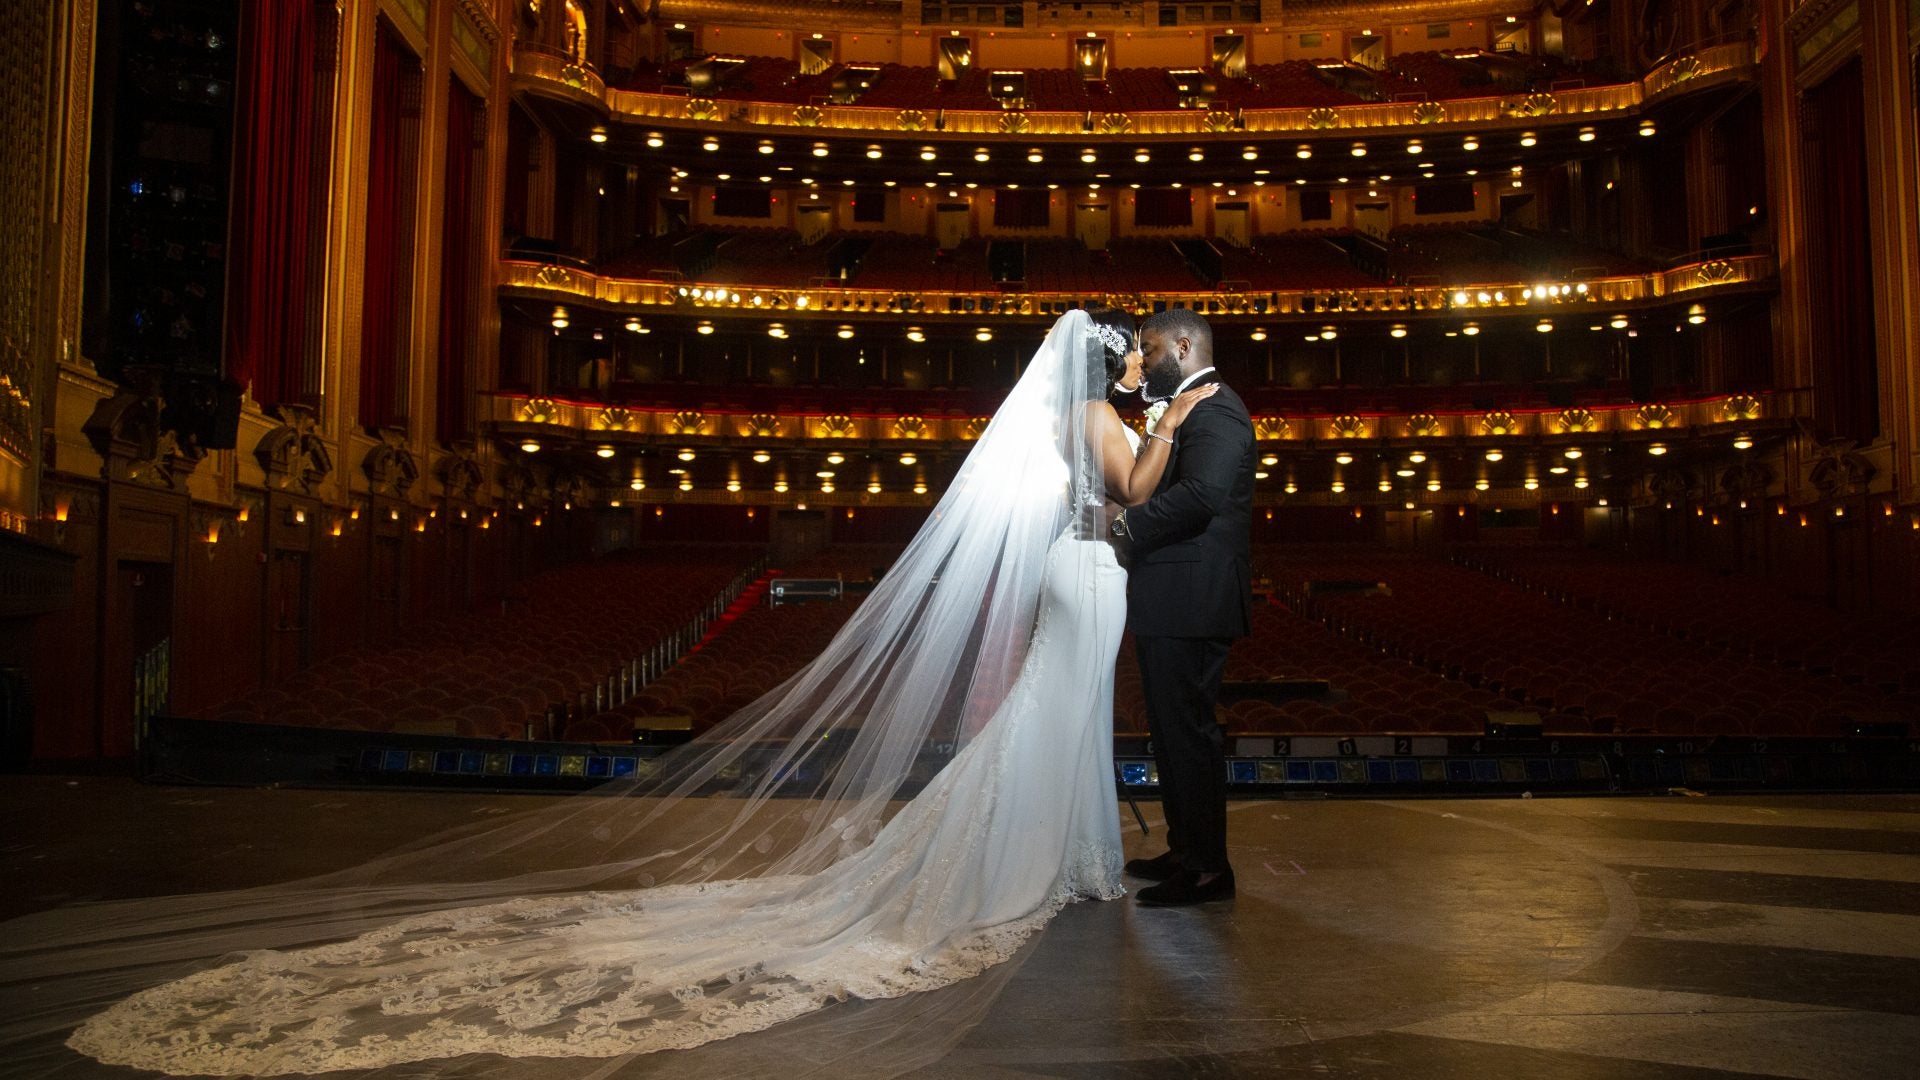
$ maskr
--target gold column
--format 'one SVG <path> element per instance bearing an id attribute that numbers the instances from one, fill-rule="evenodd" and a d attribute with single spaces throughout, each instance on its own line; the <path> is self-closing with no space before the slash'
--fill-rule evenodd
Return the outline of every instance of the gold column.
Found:
<path id="1" fill-rule="evenodd" d="M 1862 3 L 1862 74 L 1864 82 L 1869 216 L 1876 314 L 1876 342 L 1879 359 L 1879 406 L 1882 437 L 1892 442 L 1896 492 L 1903 503 L 1920 499 L 1920 402 L 1914 399 L 1920 391 L 1920 297 L 1920 178 L 1916 177 L 1916 142 L 1906 5 L 1897 3 Z"/>
<path id="2" fill-rule="evenodd" d="M 1801 129 L 1798 94 L 1795 84 L 1794 43 L 1786 22 L 1794 0 L 1763 0 L 1761 82 L 1766 147 L 1768 200 L 1773 217 L 1773 235 L 1781 287 L 1775 302 L 1774 384 L 1779 390 L 1805 388 L 1813 385 L 1810 330 L 1811 285 L 1806 268 L 1806 223 L 1803 205 L 1806 183 L 1801 164 Z"/>

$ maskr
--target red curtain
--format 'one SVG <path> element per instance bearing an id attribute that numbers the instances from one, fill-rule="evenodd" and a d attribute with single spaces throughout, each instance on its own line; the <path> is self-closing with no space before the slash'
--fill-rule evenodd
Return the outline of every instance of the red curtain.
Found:
<path id="1" fill-rule="evenodd" d="M 264 405 L 303 399 L 309 256 L 308 231 L 313 152 L 315 74 L 313 54 L 318 45 L 319 13 L 312 2 L 245 5 L 240 55 L 239 106 L 235 134 L 235 177 L 231 224 L 232 250 L 227 347 L 229 376 L 249 387 L 255 400 Z"/>
<path id="2" fill-rule="evenodd" d="M 1051 193 L 1045 189 L 1025 189 L 998 189 L 994 197 L 994 225 L 998 227 L 1019 228 L 1045 228 L 1051 223 Z"/>
<path id="3" fill-rule="evenodd" d="M 1142 227 L 1184 227 L 1192 224 L 1192 203 L 1190 193 L 1184 189 L 1162 188 L 1144 188 L 1134 193 L 1135 225 Z"/>
<path id="4" fill-rule="evenodd" d="M 399 384 L 402 280 L 402 200 L 410 197 L 403 184 L 402 114 L 404 106 L 404 66 L 410 59 L 404 46 L 383 23 L 376 33 L 370 139 L 367 168 L 367 213 L 358 412 L 360 423 L 369 428 L 394 425 L 405 420 Z"/>
<path id="5" fill-rule="evenodd" d="M 1878 434 L 1877 369 L 1871 259 L 1869 251 L 1864 107 L 1861 65 L 1857 58 L 1805 94 L 1803 101 L 1803 160 L 1807 168 L 1808 264 L 1812 274 L 1813 371 L 1816 423 L 1839 436 L 1865 441 Z"/>
<path id="6" fill-rule="evenodd" d="M 477 153 L 474 126 L 481 106 L 457 77 L 451 79 L 448 99 L 442 243 L 437 405 L 437 429 L 440 440 L 452 441 L 468 435 L 469 355 L 473 339 L 471 313 L 475 274 L 473 259 L 475 233 L 474 206 Z"/>

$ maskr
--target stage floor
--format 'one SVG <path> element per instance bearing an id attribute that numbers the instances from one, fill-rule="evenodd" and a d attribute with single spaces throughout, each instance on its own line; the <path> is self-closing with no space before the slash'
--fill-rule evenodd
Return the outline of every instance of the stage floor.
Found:
<path id="1" fill-rule="evenodd" d="M 935 1062 L 912 1075 L 930 1080 L 1017 1078 L 1291 1077 L 1672 1080 L 1766 1076 L 1858 1080 L 1914 1076 L 1920 1041 L 1920 796 L 1831 796 L 1236 802 L 1230 816 L 1239 898 L 1196 909 L 1142 909 L 1129 900 L 1072 905 L 1020 955 L 989 1011 Z M 523 808 L 544 796 L 270 789 L 165 788 L 112 777 L 9 776 L 0 794 L 0 918 L 71 902 L 256 885 L 351 865 L 392 845 L 395 821 L 422 832 Z M 672 1076 L 670 1055 L 650 1055 L 618 1068 L 617 1077 Z M 1146 840 L 1126 815 L 1128 854 L 1157 853 L 1157 806 L 1142 804 L 1156 835 Z"/>

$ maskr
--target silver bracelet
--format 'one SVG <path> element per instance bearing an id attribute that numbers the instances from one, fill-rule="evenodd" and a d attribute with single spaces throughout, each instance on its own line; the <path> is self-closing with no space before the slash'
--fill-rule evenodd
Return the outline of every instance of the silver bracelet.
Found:
<path id="1" fill-rule="evenodd" d="M 1152 439 L 1157 439 L 1168 444 L 1170 447 L 1174 444 L 1172 439 L 1154 432 L 1147 432 L 1147 438 Z"/>

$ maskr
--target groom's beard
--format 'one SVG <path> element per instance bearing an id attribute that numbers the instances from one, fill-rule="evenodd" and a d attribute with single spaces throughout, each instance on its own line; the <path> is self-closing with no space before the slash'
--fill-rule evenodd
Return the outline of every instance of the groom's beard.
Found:
<path id="1" fill-rule="evenodd" d="M 1165 400 L 1172 398 L 1184 377 L 1177 360 L 1171 357 L 1166 357 L 1154 364 L 1145 371 L 1142 381 L 1142 394 L 1148 401 Z"/>

